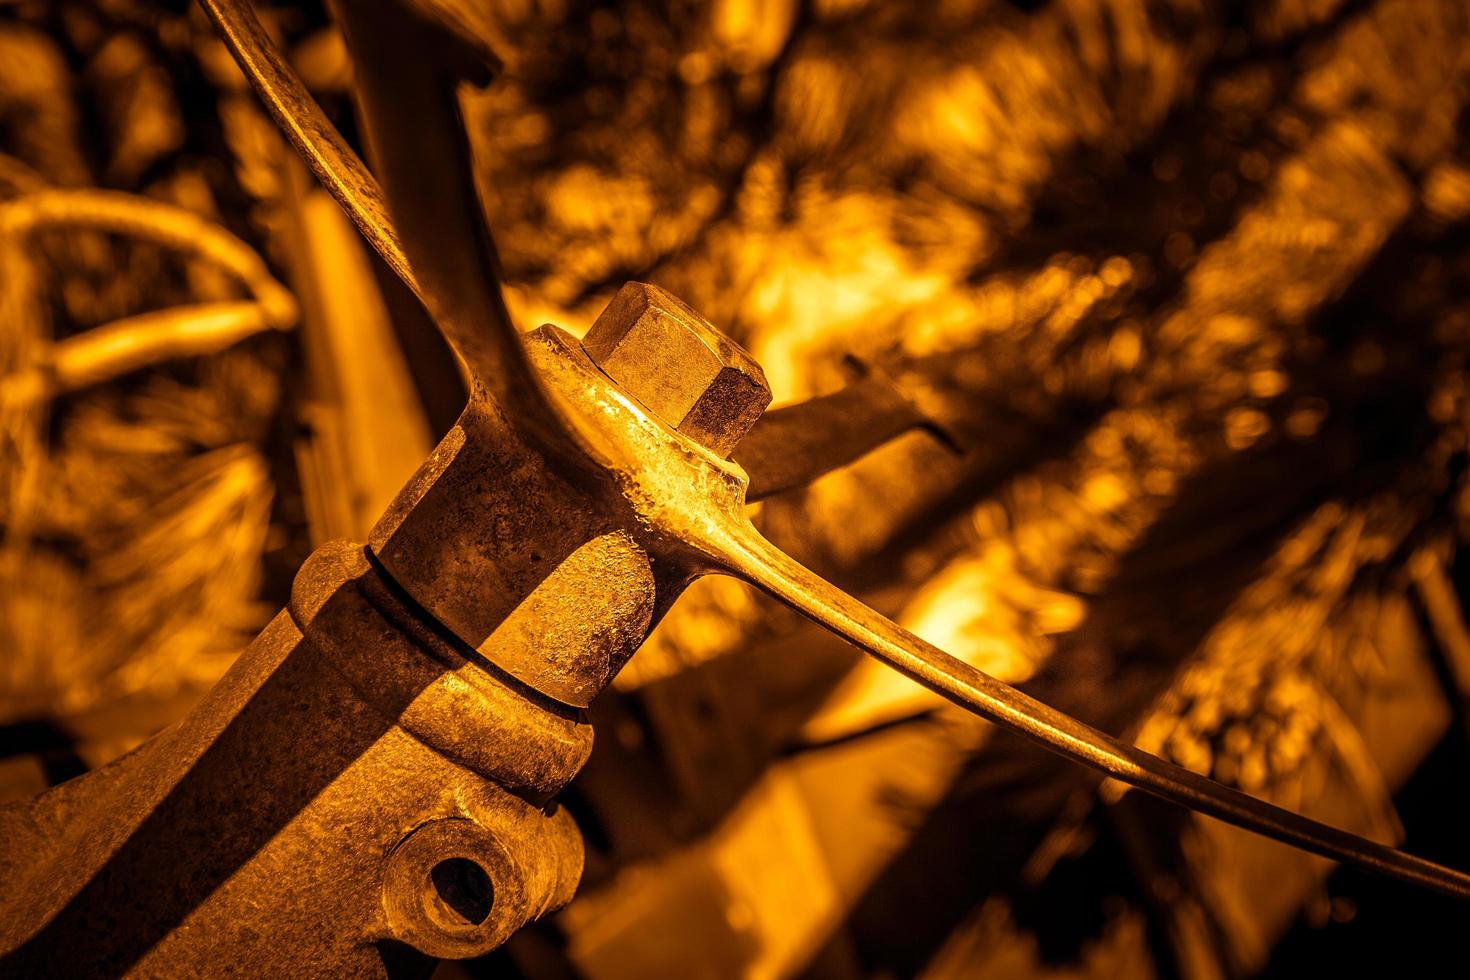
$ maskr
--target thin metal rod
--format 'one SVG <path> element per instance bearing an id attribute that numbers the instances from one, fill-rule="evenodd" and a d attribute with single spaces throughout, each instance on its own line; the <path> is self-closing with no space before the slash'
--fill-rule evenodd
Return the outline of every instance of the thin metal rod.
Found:
<path id="1" fill-rule="evenodd" d="M 343 27 L 357 70 L 359 114 L 384 180 L 381 185 L 328 119 L 278 51 L 253 12 L 250 0 L 199 0 L 266 108 L 312 171 L 387 264 L 413 290 L 439 330 L 521 434 L 531 437 L 542 449 L 574 464 L 585 462 L 585 452 L 532 371 L 498 282 L 498 262 L 475 188 L 457 95 L 457 78 L 438 55 L 453 48 L 456 40 L 388 5 L 342 5 L 336 12 L 351 22 Z"/>
<path id="2" fill-rule="evenodd" d="M 1470 898 L 1470 876 L 1310 819 L 1229 788 L 1114 739 L 940 651 L 803 568 L 744 524 L 726 530 L 709 550 L 733 572 L 949 700 L 1062 755 L 1164 799 L 1311 852 L 1459 898 Z M 444 303 L 424 294 L 413 274 L 377 184 L 276 51 L 245 0 L 200 0 L 268 109 L 317 176 L 391 268 L 433 312 Z M 549 410 L 518 349 L 505 356 L 504 337 L 460 337 L 457 346 L 500 348 L 499 371 L 481 372 L 483 382 L 521 395 L 506 406 L 544 418 Z"/>
<path id="3" fill-rule="evenodd" d="M 394 227 L 378 183 L 361 160 L 328 119 L 293 70 L 284 61 L 253 12 L 249 0 L 199 0 L 267 110 L 311 170 L 396 275 L 427 305 Z"/>
<path id="4" fill-rule="evenodd" d="M 795 562 L 746 523 L 723 541 L 714 556 L 727 564 L 729 570 L 946 699 L 1072 760 L 1171 802 L 1307 851 L 1461 899 L 1470 898 L 1470 875 L 1302 816 L 1223 785 L 1115 739 L 1039 701 L 928 644 Z"/>

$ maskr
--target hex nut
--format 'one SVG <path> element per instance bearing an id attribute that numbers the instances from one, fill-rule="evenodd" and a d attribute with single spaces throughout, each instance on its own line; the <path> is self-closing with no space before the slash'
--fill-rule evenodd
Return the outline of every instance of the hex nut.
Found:
<path id="1" fill-rule="evenodd" d="M 726 459 L 773 398 L 760 365 L 742 348 L 687 305 L 660 287 L 631 281 L 623 286 L 586 334 L 581 346 L 602 371 L 664 422 Z"/>

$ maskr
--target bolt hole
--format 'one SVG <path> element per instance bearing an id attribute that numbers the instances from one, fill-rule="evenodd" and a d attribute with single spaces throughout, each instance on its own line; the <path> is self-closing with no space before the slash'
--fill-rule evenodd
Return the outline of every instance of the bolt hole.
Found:
<path id="1" fill-rule="evenodd" d="M 440 862 L 432 868 L 430 876 L 439 899 L 467 924 L 479 925 L 489 917 L 494 898 L 493 886 L 488 875 L 480 865 L 466 858 L 451 858 Z"/>

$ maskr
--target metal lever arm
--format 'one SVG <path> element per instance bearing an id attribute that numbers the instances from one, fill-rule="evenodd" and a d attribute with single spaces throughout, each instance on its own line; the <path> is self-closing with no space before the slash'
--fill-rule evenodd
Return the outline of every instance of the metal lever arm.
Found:
<path id="1" fill-rule="evenodd" d="M 421 300 L 425 299 L 394 227 L 377 181 L 328 119 L 272 43 L 247 0 L 199 0 L 273 119 L 313 172 L 391 269 Z"/>
<path id="2" fill-rule="evenodd" d="M 424 242 L 416 249 L 399 236 L 381 185 L 328 119 L 269 38 L 247 0 L 199 0 L 264 105 L 311 170 L 385 262 L 414 293 L 503 408 L 523 423 L 541 421 L 541 434 L 555 444 L 565 432 L 530 370 L 495 279 L 496 260 L 464 162 L 467 158 L 452 82 L 433 56 L 434 43 L 454 45 L 453 38 L 408 20 L 408 30 L 391 30 L 387 19 L 411 17 L 387 4 L 368 12 L 338 3 L 358 60 L 392 61 L 392 71 L 358 71 L 359 100 L 380 167 L 386 166 L 390 190 L 400 189 L 392 216 Z M 810 482 L 913 428 L 927 428 L 947 444 L 953 441 L 882 376 L 861 370 L 862 377 L 841 392 L 777 410 L 762 420 L 736 454 L 752 477 L 748 500 L 754 501 Z"/>
<path id="3" fill-rule="evenodd" d="M 1138 750 L 1036 700 L 927 644 L 814 574 L 765 541 L 744 517 L 745 475 L 707 479 L 703 462 L 684 474 L 689 452 L 667 443 L 674 433 L 652 436 L 634 424 L 644 441 L 622 460 L 631 491 L 649 524 L 702 553 L 715 568 L 742 577 L 944 697 L 1079 763 L 1166 799 L 1300 848 L 1460 898 L 1470 898 L 1470 876 L 1278 808 Z M 467 170 L 450 69 L 432 62 L 424 45 L 453 44 L 452 33 L 385 5 L 342 6 L 355 54 L 371 62 L 362 96 L 370 134 L 376 147 L 415 266 L 425 280 L 418 291 L 437 321 L 523 432 L 569 434 L 580 428 L 551 407 L 506 314 L 493 278 L 493 251 L 480 220 Z M 201 0 L 278 122 L 384 258 L 412 285 L 414 280 L 373 180 L 273 50 L 245 0 Z M 794 476 L 772 472 L 759 494 L 792 484 Z M 822 469 L 860 454 L 858 443 L 816 467 Z M 754 444 L 746 456 L 753 464 L 762 454 Z M 905 427 L 915 422 L 904 411 L 895 414 Z M 452 63 L 464 67 L 461 48 Z"/>
<path id="4" fill-rule="evenodd" d="M 751 480 L 745 497 L 749 503 L 809 484 L 822 475 L 845 466 L 908 431 L 922 429 L 959 455 L 963 450 L 952 433 L 941 423 L 925 414 L 886 376 L 851 357 L 854 379 L 840 391 L 766 412 L 737 447 L 732 458 L 746 470 Z"/>
<path id="5" fill-rule="evenodd" d="M 930 645 L 800 565 L 761 536 L 748 522 L 741 521 L 718 541 L 719 556 L 729 572 L 744 579 L 946 699 L 1070 759 L 1147 792 L 1234 825 L 1318 854 L 1461 899 L 1470 898 L 1470 875 L 1341 830 L 1265 802 L 1138 749 L 1045 704 Z"/>
<path id="6" fill-rule="evenodd" d="M 356 62 L 359 110 L 386 192 L 327 118 L 273 44 L 246 0 L 199 0 L 264 105 L 314 173 L 393 271 L 412 289 L 456 351 L 523 433 L 534 435 L 544 447 L 578 459 L 581 455 L 529 364 L 498 284 L 498 262 L 476 195 L 457 94 L 458 84 L 471 72 L 464 45 L 442 26 L 430 24 L 396 4 L 336 4 Z"/>

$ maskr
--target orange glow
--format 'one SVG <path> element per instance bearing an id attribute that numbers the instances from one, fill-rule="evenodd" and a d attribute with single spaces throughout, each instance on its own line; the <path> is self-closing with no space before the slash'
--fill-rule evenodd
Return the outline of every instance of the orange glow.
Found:
<path id="1" fill-rule="evenodd" d="M 813 570 L 955 657 L 1190 770 L 1350 831 L 1466 867 L 1466 781 L 1470 570 L 1457 545 L 1470 531 L 1470 58 L 1470 3 L 1415 0 L 1276 0 L 1243 6 L 1207 0 L 717 0 L 711 4 L 392 0 L 458 24 L 505 63 L 489 88 L 459 92 L 481 201 L 511 316 L 522 331 L 550 322 L 580 338 L 627 280 L 658 284 L 689 303 L 760 362 L 778 410 L 878 376 L 941 433 L 913 427 L 848 465 L 750 507 L 761 533 Z M 113 762 L 189 712 L 291 597 L 295 571 L 325 541 L 363 540 L 465 405 L 467 369 L 294 155 L 199 9 L 175 2 L 0 4 L 0 803 L 28 800 L 60 779 Z M 599 738 L 586 772 L 562 798 L 588 840 L 579 894 L 500 953 L 434 975 L 739 976 L 1111 977 L 1292 975 L 1368 947 L 1458 948 L 1438 927 L 1464 910 L 1398 891 L 1066 767 L 1012 739 L 729 577 L 695 581 L 588 714 Z M 359 144 L 348 46 L 320 2 L 263 0 L 254 6 L 330 118 Z"/>

